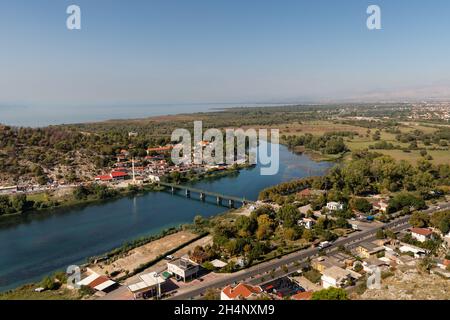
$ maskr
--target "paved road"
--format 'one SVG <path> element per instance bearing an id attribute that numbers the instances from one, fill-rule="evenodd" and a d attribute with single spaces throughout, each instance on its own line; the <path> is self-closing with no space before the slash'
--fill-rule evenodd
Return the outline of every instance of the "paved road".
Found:
<path id="1" fill-rule="evenodd" d="M 267 273 L 282 266 L 302 262 L 308 258 L 316 256 L 319 252 L 319 248 L 312 248 L 303 250 L 270 261 L 226 276 L 226 277 L 191 288 L 179 293 L 175 296 L 168 298 L 171 300 L 189 300 L 200 295 L 210 288 L 221 288 L 227 285 L 235 282 L 246 281 L 254 282 L 254 277 Z M 341 238 L 337 240 L 329 247 L 325 251 L 329 253 L 336 250 L 342 245 L 350 249 L 356 247 L 359 243 L 375 239 L 376 232 L 380 229 L 391 229 L 395 231 L 405 230 L 409 227 L 408 223 L 410 216 L 403 216 L 385 224 L 374 224 L 374 228 L 352 234 L 346 238 Z M 434 208 L 424 210 L 425 213 L 431 213 L 442 210 L 450 209 L 450 203 L 440 204 L 440 209 Z"/>

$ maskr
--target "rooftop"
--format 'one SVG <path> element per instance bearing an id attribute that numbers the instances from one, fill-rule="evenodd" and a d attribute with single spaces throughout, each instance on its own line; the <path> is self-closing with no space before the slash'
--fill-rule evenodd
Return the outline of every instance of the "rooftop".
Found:
<path id="1" fill-rule="evenodd" d="M 334 279 L 346 278 L 347 277 L 351 274 L 349 271 L 342 268 L 335 266 L 333 266 L 323 271 L 323 275 Z"/>
<path id="2" fill-rule="evenodd" d="M 180 268 L 186 270 L 191 268 L 197 266 L 197 264 L 186 257 L 183 257 L 176 259 L 169 262 L 167 263 L 170 264 L 175 265 Z"/>
<path id="3" fill-rule="evenodd" d="M 430 229 L 424 228 L 412 228 L 411 231 L 413 233 L 425 236 L 428 236 L 432 234 L 432 231 Z"/>
<path id="4" fill-rule="evenodd" d="M 311 300 L 313 293 L 313 291 L 307 291 L 303 292 L 300 292 L 296 294 L 291 297 L 292 300 Z"/>
<path id="5" fill-rule="evenodd" d="M 258 294 L 262 292 L 262 289 L 258 286 L 252 286 L 247 284 L 241 283 L 234 287 L 234 288 L 230 286 L 231 285 L 225 287 L 222 291 L 223 293 L 231 299 L 234 299 L 242 297 L 243 298 L 247 298 L 254 294 Z"/>

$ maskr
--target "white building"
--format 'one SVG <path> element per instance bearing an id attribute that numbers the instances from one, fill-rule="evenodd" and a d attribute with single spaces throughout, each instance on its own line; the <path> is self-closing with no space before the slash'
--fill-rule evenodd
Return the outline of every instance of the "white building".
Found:
<path id="1" fill-rule="evenodd" d="M 328 210 L 332 211 L 343 210 L 344 206 L 342 203 L 338 202 L 328 202 L 326 206 Z"/>
<path id="2" fill-rule="evenodd" d="M 415 258 L 419 258 L 429 253 L 429 250 L 424 249 L 410 244 L 402 243 L 401 244 L 400 248 L 399 246 L 399 250 L 401 253 L 405 253 L 409 252 L 413 253 Z"/>
<path id="3" fill-rule="evenodd" d="M 326 289 L 330 287 L 340 288 L 345 287 L 348 282 L 351 278 L 351 272 L 348 270 L 341 268 L 337 266 L 333 266 L 327 269 L 326 269 L 322 272 L 322 276 L 321 278 L 323 287 Z"/>
<path id="4" fill-rule="evenodd" d="M 161 286 L 166 280 L 155 272 L 150 273 L 141 275 L 139 277 L 141 281 L 137 283 L 129 285 L 128 289 L 132 292 L 135 299 L 145 298 L 148 296 L 153 296 L 157 294 L 159 297 L 161 294 Z"/>
<path id="5" fill-rule="evenodd" d="M 315 220 L 310 218 L 303 218 L 303 219 L 298 221 L 298 224 L 305 227 L 307 229 L 312 229 L 315 223 Z"/>
<path id="6" fill-rule="evenodd" d="M 171 261 L 167 263 L 167 271 L 174 275 L 177 280 L 183 280 L 185 283 L 187 279 L 194 279 L 198 274 L 199 269 L 199 265 L 188 258 L 185 256 L 178 259 Z"/>
<path id="7" fill-rule="evenodd" d="M 413 238 L 421 242 L 424 242 L 428 240 L 432 239 L 432 233 L 433 233 L 430 229 L 424 228 L 412 228 L 411 230 L 411 234 Z"/>

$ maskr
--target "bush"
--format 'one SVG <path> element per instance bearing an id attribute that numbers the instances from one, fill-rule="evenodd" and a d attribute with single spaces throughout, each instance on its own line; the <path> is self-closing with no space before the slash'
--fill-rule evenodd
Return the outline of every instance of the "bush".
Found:
<path id="1" fill-rule="evenodd" d="M 314 292 L 312 298 L 312 300 L 348 300 L 347 293 L 344 289 L 330 287 L 330 288 Z"/>

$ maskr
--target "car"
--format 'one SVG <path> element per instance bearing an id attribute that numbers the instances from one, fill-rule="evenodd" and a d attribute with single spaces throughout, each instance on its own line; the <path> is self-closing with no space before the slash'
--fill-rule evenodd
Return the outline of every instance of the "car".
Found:
<path id="1" fill-rule="evenodd" d="M 174 259 L 175 258 L 171 255 L 167 255 L 165 258 L 165 259 L 170 261 Z"/>

